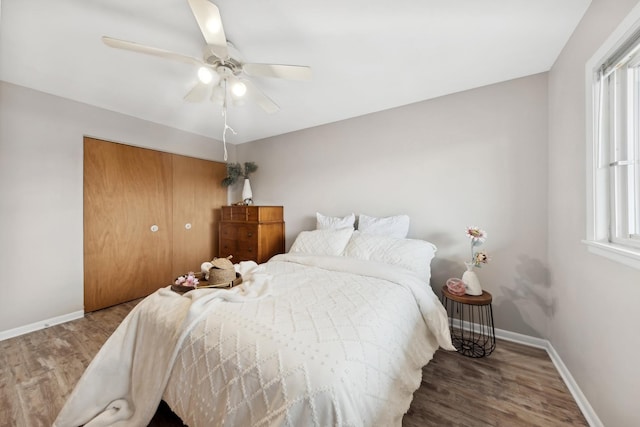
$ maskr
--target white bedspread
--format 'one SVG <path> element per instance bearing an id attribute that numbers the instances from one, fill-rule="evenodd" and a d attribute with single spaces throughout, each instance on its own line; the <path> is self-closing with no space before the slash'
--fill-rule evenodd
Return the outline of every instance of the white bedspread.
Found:
<path id="1" fill-rule="evenodd" d="M 196 290 L 181 296 L 166 289 L 156 292 L 137 306 L 102 348 L 81 379 L 53 426 L 145 426 L 152 417 L 162 397 L 188 426 L 384 426 L 399 425 L 421 380 L 421 369 L 432 357 L 438 346 L 452 350 L 446 313 L 429 285 L 401 269 L 340 257 L 320 257 L 287 254 L 253 269 L 251 263 L 240 263 L 245 283 L 230 290 Z"/>

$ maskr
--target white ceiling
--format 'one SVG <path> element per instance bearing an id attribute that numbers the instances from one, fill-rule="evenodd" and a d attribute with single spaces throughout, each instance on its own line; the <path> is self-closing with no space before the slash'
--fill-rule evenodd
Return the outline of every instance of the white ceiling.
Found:
<path id="1" fill-rule="evenodd" d="M 326 0 L 322 1 L 282 0 L 216 0 L 227 36 L 247 62 L 311 65 L 314 74 L 311 83 L 252 77 L 253 82 L 282 108 L 271 116 L 252 103 L 228 108 L 228 121 L 238 135 L 227 134 L 229 143 L 241 143 L 375 112 L 497 82 L 548 71 L 588 7 L 590 0 Z M 201 58 L 205 42 L 186 0 L 0 0 L 0 76 L 1 80 L 221 140 L 223 125 L 220 107 L 208 101 L 196 105 L 182 100 L 197 79 L 195 66 L 105 46 L 100 37 L 106 35 Z"/>

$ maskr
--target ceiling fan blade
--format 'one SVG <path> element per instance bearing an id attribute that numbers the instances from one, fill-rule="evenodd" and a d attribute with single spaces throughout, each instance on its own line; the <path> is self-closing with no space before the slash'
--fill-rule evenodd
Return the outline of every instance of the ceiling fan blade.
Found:
<path id="1" fill-rule="evenodd" d="M 311 80 L 312 76 L 311 68 L 306 66 L 271 64 L 248 63 L 243 65 L 243 71 L 250 76 L 270 77 L 294 80 Z"/>
<path id="2" fill-rule="evenodd" d="M 275 113 L 280 110 L 279 106 L 272 100 L 255 86 L 251 81 L 247 80 L 241 80 L 245 85 L 247 89 L 245 96 L 249 98 L 256 103 L 266 112 L 270 114 Z"/>
<path id="3" fill-rule="evenodd" d="M 158 48 L 143 45 L 133 42 L 113 38 L 106 36 L 102 36 L 102 39 L 105 44 L 110 47 L 128 50 L 179 61 L 191 64 L 196 64 L 201 65 L 202 61 L 196 58 L 172 52 Z"/>
<path id="4" fill-rule="evenodd" d="M 205 84 L 199 81 L 187 94 L 184 98 L 185 101 L 194 103 L 201 102 L 206 98 L 208 93 L 209 85 Z"/>
<path id="5" fill-rule="evenodd" d="M 218 7 L 207 0 L 188 0 L 193 13 L 197 21 L 203 35 L 212 52 L 220 59 L 225 60 L 229 57 L 226 38 L 223 27 Z"/>

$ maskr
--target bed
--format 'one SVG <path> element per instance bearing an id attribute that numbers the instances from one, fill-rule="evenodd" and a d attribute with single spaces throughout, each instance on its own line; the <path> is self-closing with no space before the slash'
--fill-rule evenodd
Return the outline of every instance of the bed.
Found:
<path id="1" fill-rule="evenodd" d="M 181 295 L 164 288 L 146 298 L 135 307 L 101 349 L 82 376 L 53 426 L 147 426 L 162 398 L 188 426 L 400 426 L 416 389 L 420 386 L 422 367 L 430 361 L 438 347 L 453 351 L 445 310 L 429 285 L 430 263 L 436 248 L 426 241 L 363 234 L 352 229 L 302 231 L 287 254 L 279 255 L 260 265 L 246 261 L 235 265 L 243 277 L 243 284 L 230 289 L 197 289 Z"/>

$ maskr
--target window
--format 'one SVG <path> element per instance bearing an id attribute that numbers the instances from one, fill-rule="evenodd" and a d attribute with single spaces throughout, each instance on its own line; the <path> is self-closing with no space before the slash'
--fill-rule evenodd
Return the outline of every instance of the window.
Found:
<path id="1" fill-rule="evenodd" d="M 605 44 L 587 64 L 587 133 L 588 147 L 587 182 L 588 198 L 587 221 L 588 225 L 586 242 L 592 251 L 640 269 L 640 8 L 636 7 Z"/>
<path id="2" fill-rule="evenodd" d="M 638 169 L 640 110 L 639 106 L 640 90 L 640 39 L 632 47 L 631 51 L 620 58 L 612 58 L 613 65 L 603 65 L 599 74 L 600 99 L 596 109 L 599 121 L 599 135 L 595 135 L 598 148 L 598 167 L 607 169 L 610 190 L 609 199 L 610 218 L 609 223 L 609 241 L 616 243 L 640 248 L 640 217 L 638 208 L 640 201 L 640 185 Z"/>

